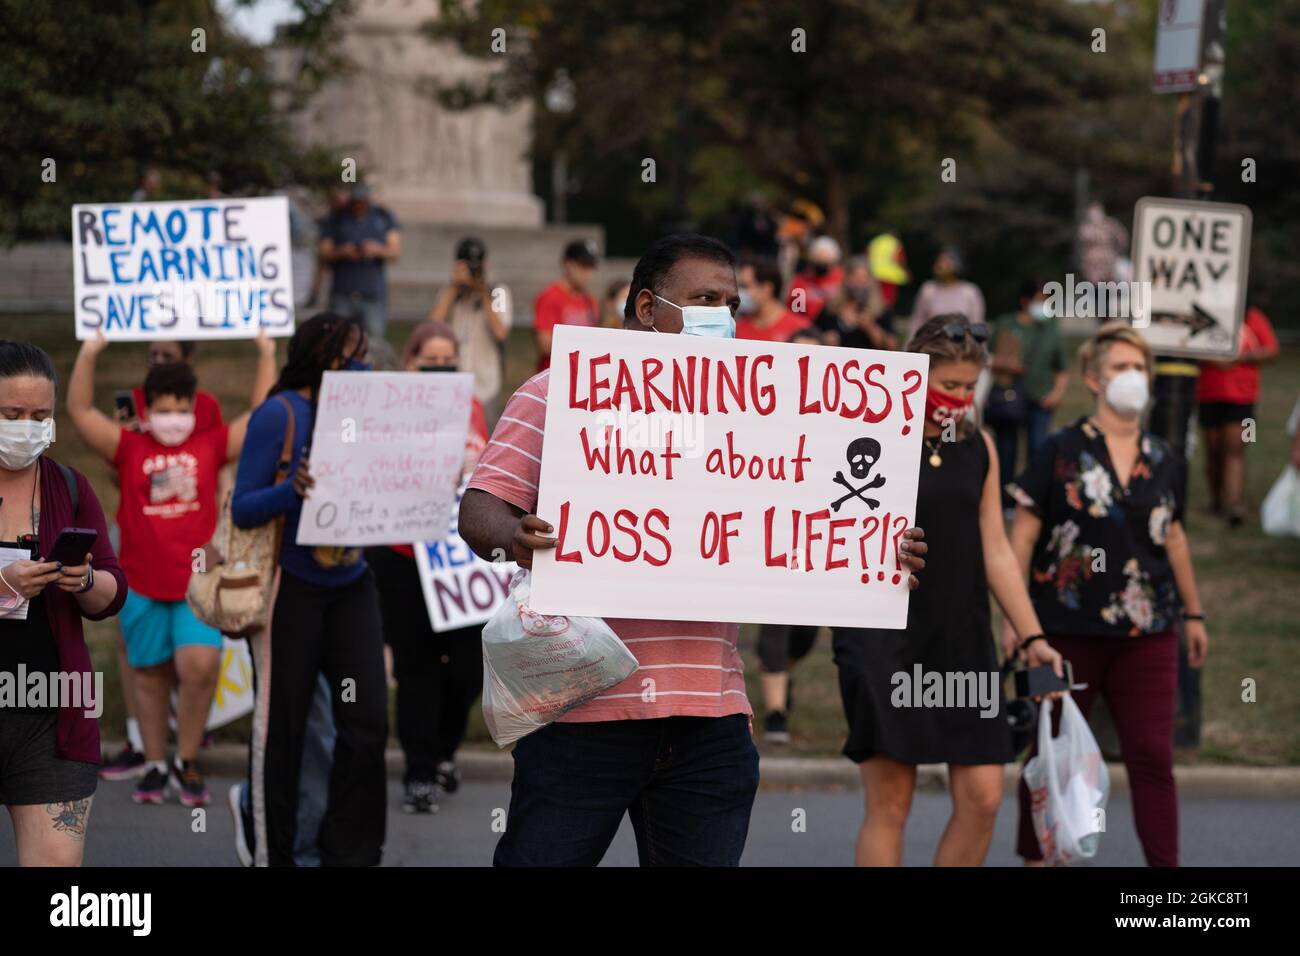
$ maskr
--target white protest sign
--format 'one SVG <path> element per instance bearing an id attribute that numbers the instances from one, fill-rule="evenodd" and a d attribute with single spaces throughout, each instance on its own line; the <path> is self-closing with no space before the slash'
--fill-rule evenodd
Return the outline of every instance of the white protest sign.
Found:
<path id="1" fill-rule="evenodd" d="M 415 545 L 414 549 L 419 568 L 424 597 L 432 629 L 438 632 L 485 623 L 508 595 L 510 580 L 518 567 L 513 561 L 494 563 L 486 561 L 473 552 L 458 533 L 458 509 L 465 487 L 463 482 L 457 495 L 448 533 L 444 539 Z"/>
<path id="2" fill-rule="evenodd" d="M 255 337 L 263 327 L 272 336 L 289 336 L 295 327 L 288 203 L 284 197 L 74 205 L 72 213 L 76 337 L 85 340 L 101 332 L 114 341 L 222 339 Z"/>
<path id="3" fill-rule="evenodd" d="M 1135 209 L 1132 256 L 1135 281 L 1150 285 L 1149 326 L 1137 326 L 1157 354 L 1198 358 L 1233 358 L 1238 350 L 1239 332 L 1245 313 L 1252 217 L 1247 206 L 1153 197 L 1139 199 Z"/>
<path id="4" fill-rule="evenodd" d="M 254 706 L 251 654 L 247 640 L 234 640 L 223 635 L 220 670 L 208 719 L 206 729 L 211 730 L 232 722 L 251 712 Z"/>
<path id="5" fill-rule="evenodd" d="M 337 371 L 323 374 L 310 456 L 310 471 L 316 483 L 303 503 L 296 543 L 305 545 L 366 546 L 429 540 L 445 534 L 462 467 L 472 398 L 473 376 L 467 373 L 369 372 Z"/>
<path id="6" fill-rule="evenodd" d="M 918 354 L 559 326 L 555 328 L 537 513 L 557 530 L 558 546 L 534 554 L 531 603 L 538 613 L 695 621 L 780 623 L 903 628 L 908 610 L 907 574 L 898 561 L 898 545 L 915 512 L 928 359 Z"/>

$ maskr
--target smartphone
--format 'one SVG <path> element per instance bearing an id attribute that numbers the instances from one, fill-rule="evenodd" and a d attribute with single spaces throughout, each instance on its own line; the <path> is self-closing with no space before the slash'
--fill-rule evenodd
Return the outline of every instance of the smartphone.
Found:
<path id="1" fill-rule="evenodd" d="M 49 555 L 44 558 L 48 562 L 60 562 L 66 566 L 75 567 L 84 563 L 86 554 L 91 552 L 98 535 L 94 529 L 74 528 L 64 528 L 60 533 Z"/>
<path id="2" fill-rule="evenodd" d="M 1044 694 L 1070 690 L 1074 683 L 1071 664 L 1067 659 L 1063 664 L 1064 678 L 1058 678 L 1050 665 L 1042 665 L 1015 672 L 1016 697 L 1023 698 L 1035 697 Z"/>
<path id="3" fill-rule="evenodd" d="M 118 420 L 127 422 L 136 420 L 138 416 L 133 394 L 130 390 L 117 390 L 114 397 L 115 403 L 118 414 Z"/>

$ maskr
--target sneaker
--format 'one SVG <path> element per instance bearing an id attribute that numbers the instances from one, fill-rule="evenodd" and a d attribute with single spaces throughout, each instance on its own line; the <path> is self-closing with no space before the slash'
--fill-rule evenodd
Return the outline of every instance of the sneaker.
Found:
<path id="1" fill-rule="evenodd" d="M 209 802 L 210 795 L 196 761 L 174 761 L 171 771 L 169 786 L 176 791 L 182 804 L 188 807 L 203 807 Z"/>
<path id="2" fill-rule="evenodd" d="M 254 863 L 254 857 L 249 845 L 242 803 L 242 783 L 234 783 L 230 788 L 228 795 L 228 804 L 234 824 L 236 854 L 242 867 L 252 867 Z"/>
<path id="3" fill-rule="evenodd" d="M 419 813 L 436 813 L 440 809 L 437 800 L 438 787 L 434 782 L 419 780 L 415 780 L 405 783 L 405 793 L 402 808 L 404 812 L 412 814 Z"/>
<path id="4" fill-rule="evenodd" d="M 149 766 L 132 795 L 132 800 L 138 804 L 150 804 L 161 805 L 164 801 L 166 787 L 168 778 L 166 772 L 155 766 Z"/>
<path id="5" fill-rule="evenodd" d="M 436 784 L 447 794 L 453 794 L 458 790 L 461 780 L 461 773 L 452 761 L 443 761 L 436 767 L 435 780 Z"/>
<path id="6" fill-rule="evenodd" d="M 764 719 L 764 741 L 771 743 L 788 744 L 791 738 L 788 729 L 787 714 L 782 711 L 770 711 Z"/>
<path id="7" fill-rule="evenodd" d="M 101 765 L 98 772 L 100 778 L 107 781 L 117 781 L 131 779 L 136 779 L 144 775 L 146 770 L 146 759 L 142 753 L 134 749 L 128 741 L 115 757 Z"/>

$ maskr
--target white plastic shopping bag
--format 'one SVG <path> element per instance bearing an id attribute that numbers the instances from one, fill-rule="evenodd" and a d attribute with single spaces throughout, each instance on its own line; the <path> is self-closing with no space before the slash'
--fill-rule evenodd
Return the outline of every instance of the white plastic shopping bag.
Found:
<path id="1" fill-rule="evenodd" d="M 1261 524 L 1266 534 L 1277 537 L 1300 537 L 1300 474 L 1294 466 L 1289 463 L 1264 500 L 1261 507 Z"/>
<path id="2" fill-rule="evenodd" d="M 484 675 L 482 699 L 485 722 L 495 742 L 503 748 L 627 678 L 638 668 L 638 661 L 601 618 L 539 615 L 529 607 L 530 583 L 528 571 L 520 569 L 511 580 L 510 594 L 482 628 Z"/>
<path id="3" fill-rule="evenodd" d="M 1030 793 L 1034 828 L 1046 865 L 1068 865 L 1095 856 L 1104 824 L 1104 811 L 1109 791 L 1108 771 L 1097 743 L 1076 703 L 1067 694 L 1063 699 L 1059 733 L 1054 739 L 1051 734 L 1052 700 L 1044 699 L 1039 717 L 1038 752 L 1024 767 L 1024 779 Z"/>

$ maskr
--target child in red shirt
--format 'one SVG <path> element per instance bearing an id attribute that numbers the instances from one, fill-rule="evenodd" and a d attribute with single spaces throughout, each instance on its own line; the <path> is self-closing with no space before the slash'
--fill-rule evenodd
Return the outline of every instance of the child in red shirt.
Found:
<path id="1" fill-rule="evenodd" d="M 95 362 L 107 343 L 102 337 L 84 342 L 69 383 L 68 412 L 84 441 L 116 469 L 121 495 L 117 516 L 123 568 L 127 575 L 128 593 L 120 618 L 133 678 L 135 706 L 145 747 L 146 770 L 133 798 L 138 803 L 162 803 L 166 792 L 175 789 L 186 806 L 203 806 L 209 795 L 196 761 L 219 672 L 222 637 L 218 631 L 198 621 L 184 600 L 195 555 L 211 539 L 218 519 L 217 484 L 220 468 L 240 455 L 249 414 L 201 432 L 196 430 L 195 398 L 198 385 L 193 369 L 183 361 L 152 365 L 143 386 L 147 412 L 140 432 L 123 427 L 93 406 Z M 168 702 L 173 683 L 178 685 L 176 758 L 169 767 L 166 757 Z"/>

